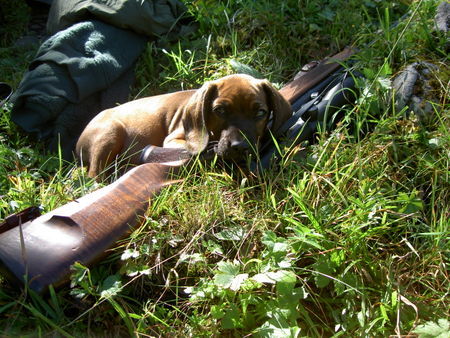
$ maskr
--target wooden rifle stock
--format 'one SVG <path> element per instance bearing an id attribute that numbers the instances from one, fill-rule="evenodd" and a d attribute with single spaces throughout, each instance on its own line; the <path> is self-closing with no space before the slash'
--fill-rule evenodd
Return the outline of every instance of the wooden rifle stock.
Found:
<path id="1" fill-rule="evenodd" d="M 103 253 L 117 241 L 136 227 L 140 222 L 140 218 L 148 207 L 150 199 L 164 187 L 175 181 L 168 181 L 168 175 L 172 168 L 182 165 L 184 161 L 178 157 L 171 160 L 170 165 L 158 163 L 146 163 L 135 167 L 112 184 L 88 194 L 56 209 L 31 221 L 26 222 L 4 232 L 0 237 L 0 260 L 8 272 L 18 279 L 28 283 L 30 288 L 39 292 L 45 290 L 50 284 L 57 285 L 67 280 L 70 272 L 70 266 L 77 261 L 83 264 L 90 264 L 102 257 Z M 157 150 L 159 158 L 166 149 Z M 169 155 L 173 155 L 173 149 L 167 149 Z"/>
<path id="2" fill-rule="evenodd" d="M 113 183 L 32 220 L 18 218 L 19 224 L 15 226 L 0 224 L 0 267 L 3 263 L 4 270 L 17 279 L 28 284 L 31 289 L 39 292 L 45 290 L 50 284 L 58 285 L 67 280 L 70 273 L 70 266 L 77 261 L 87 266 L 103 256 L 106 250 L 140 223 L 140 219 L 148 207 L 150 199 L 165 186 L 173 182 L 167 180 L 170 171 L 184 164 L 190 157 L 186 151 L 148 146 L 142 153 L 141 160 L 144 164 L 137 166 Z M 340 62 L 352 55 L 350 48 L 319 63 L 313 68 L 295 79 L 279 91 L 293 106 L 300 96 L 319 83 L 340 67 Z"/>

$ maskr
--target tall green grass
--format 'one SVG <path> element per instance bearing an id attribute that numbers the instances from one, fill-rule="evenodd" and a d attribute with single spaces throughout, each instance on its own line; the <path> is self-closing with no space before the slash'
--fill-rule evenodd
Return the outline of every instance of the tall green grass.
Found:
<path id="1" fill-rule="evenodd" d="M 360 46 L 355 67 L 366 76 L 360 85 L 361 96 L 355 106 L 346 108 L 344 120 L 333 131 L 321 133 L 314 144 L 287 150 L 279 166 L 257 177 L 213 164 L 198 163 L 182 172 L 183 182 L 165 189 L 152 202 L 141 227 L 111 250 L 109 258 L 92 267 L 74 266 L 70 284 L 41 296 L 3 280 L 0 292 L 0 325 L 7 336 L 205 336 L 374 336 L 405 335 L 414 332 L 427 336 L 448 334 L 450 180 L 449 175 L 450 124 L 448 100 L 449 75 L 445 37 L 432 28 L 437 1 L 399 2 L 377 1 L 219 1 L 200 0 L 187 3 L 191 14 L 198 20 L 199 30 L 194 36 L 171 44 L 150 43 L 136 68 L 137 82 L 132 98 L 174 90 L 198 87 L 203 81 L 239 71 L 259 74 L 282 86 L 307 62 L 324 57 L 354 43 Z M 1 111 L 0 162 L 0 217 L 30 205 L 41 205 L 45 212 L 98 187 L 76 165 L 61 162 L 19 131 L 9 120 L 8 106 Z M 407 110 L 397 111 L 392 103 L 391 80 L 407 63 L 423 60 L 432 62 L 440 67 L 433 75 L 433 114 L 425 124 Z M 19 70 L 1 67 L 4 76 L 17 77 Z M 394 24 L 404 13 L 410 13 L 398 23 Z"/>

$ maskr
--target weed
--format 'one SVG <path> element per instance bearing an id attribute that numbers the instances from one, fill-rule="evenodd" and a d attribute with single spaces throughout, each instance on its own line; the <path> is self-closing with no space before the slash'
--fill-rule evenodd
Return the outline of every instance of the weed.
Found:
<path id="1" fill-rule="evenodd" d="M 205 81 L 238 71 L 268 78 L 282 87 L 305 63 L 332 54 L 353 43 L 361 46 L 353 66 L 365 75 L 359 82 L 360 97 L 354 106 L 345 108 L 344 118 L 333 131 L 321 132 L 314 143 L 285 150 L 279 165 L 256 177 L 224 169 L 216 163 L 197 163 L 182 172 L 183 182 L 165 189 L 153 199 L 140 228 L 110 250 L 110 256 L 92 267 L 74 263 L 70 285 L 40 296 L 29 290 L 17 291 L 13 284 L 2 279 L 0 293 L 0 323 L 5 335 L 118 336 L 334 336 L 383 336 L 416 333 L 422 336 L 444 335 L 448 331 L 450 176 L 450 122 L 448 104 L 448 72 L 445 37 L 434 31 L 432 22 L 437 1 L 292 1 L 201 0 L 186 2 L 199 27 L 195 35 L 171 44 L 149 43 L 138 63 L 132 98 L 175 90 L 197 88 Z M 17 129 L 9 119 L 10 104 L 0 110 L 0 217 L 30 205 L 40 205 L 46 212 L 99 187 L 72 163 L 66 163 Z M 439 67 L 433 76 L 433 115 L 425 124 L 407 109 L 398 111 L 392 103 L 391 80 L 407 63 L 422 60 L 433 62 Z M 0 66 L 2 77 L 16 86 L 31 57 L 28 51 L 2 47 Z"/>

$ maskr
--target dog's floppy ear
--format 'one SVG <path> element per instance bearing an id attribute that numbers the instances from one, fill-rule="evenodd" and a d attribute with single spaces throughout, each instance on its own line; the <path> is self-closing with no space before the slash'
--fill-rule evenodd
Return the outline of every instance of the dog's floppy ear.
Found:
<path id="1" fill-rule="evenodd" d="M 292 109 L 291 105 L 287 101 L 272 85 L 269 81 L 263 79 L 262 85 L 267 96 L 268 100 L 269 108 L 272 113 L 272 119 L 271 123 L 270 130 L 275 134 L 282 124 L 291 117 L 292 113 Z"/>
<path id="2" fill-rule="evenodd" d="M 183 120 L 187 149 L 191 154 L 198 154 L 206 148 L 209 140 L 209 136 L 206 124 L 207 119 L 212 109 L 212 104 L 217 95 L 217 86 L 211 82 L 206 82 L 190 99 L 187 105 Z"/>

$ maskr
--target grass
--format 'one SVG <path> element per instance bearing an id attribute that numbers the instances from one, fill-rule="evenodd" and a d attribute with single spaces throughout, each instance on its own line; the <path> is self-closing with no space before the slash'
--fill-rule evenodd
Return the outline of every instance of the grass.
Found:
<path id="1" fill-rule="evenodd" d="M 450 152 L 449 75 L 446 37 L 433 30 L 433 18 L 437 1 L 398 2 L 380 1 L 257 1 L 232 0 L 217 2 L 202 0 L 187 3 L 190 11 L 197 20 L 200 28 L 192 37 L 163 46 L 150 42 L 136 67 L 137 78 L 132 98 L 199 86 L 204 81 L 242 70 L 262 75 L 281 87 L 308 61 L 322 58 L 356 42 L 360 48 L 354 66 L 366 76 L 360 85 L 362 94 L 355 106 L 346 108 L 344 121 L 333 131 L 320 133 L 316 143 L 286 154 L 279 167 L 258 177 L 199 163 L 183 174 L 184 182 L 167 188 L 152 202 L 142 226 L 111 250 L 111 256 L 90 268 L 75 264 L 71 284 L 40 296 L 5 280 L 0 281 L 0 325 L 5 336 L 246 336 L 397 336 L 415 333 L 424 337 L 449 336 L 449 284 Z M 45 212 L 97 188 L 75 164 L 65 163 L 9 122 L 10 104 L 0 111 L 0 218 L 31 205 L 40 205 Z M 432 76 L 432 116 L 425 121 L 392 105 L 391 79 L 409 63 L 426 60 L 440 67 Z M 32 53 L 2 43 L 0 73 L 16 87 Z M 405 12 L 410 14 L 393 25 Z"/>

